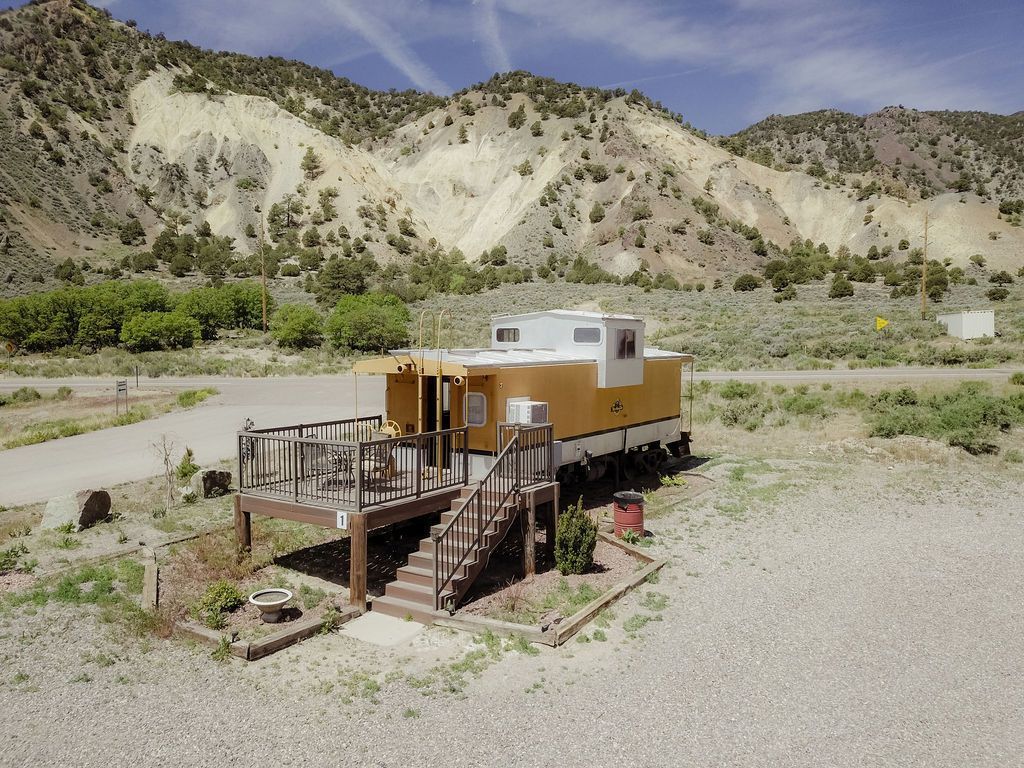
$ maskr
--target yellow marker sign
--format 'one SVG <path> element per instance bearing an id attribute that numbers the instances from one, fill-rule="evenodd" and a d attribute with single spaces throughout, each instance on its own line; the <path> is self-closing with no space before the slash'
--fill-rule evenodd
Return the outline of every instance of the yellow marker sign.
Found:
<path id="1" fill-rule="evenodd" d="M 879 316 L 876 316 L 875 321 L 876 331 L 879 331 L 885 328 L 889 323 L 889 321 Z"/>

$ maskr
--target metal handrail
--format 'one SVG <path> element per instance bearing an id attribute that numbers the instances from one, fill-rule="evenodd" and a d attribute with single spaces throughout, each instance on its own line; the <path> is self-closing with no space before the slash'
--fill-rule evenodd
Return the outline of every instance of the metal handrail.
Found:
<path id="1" fill-rule="evenodd" d="M 298 432 L 310 429 L 348 425 L 359 426 L 359 425 L 380 426 L 383 422 L 383 418 L 380 414 L 373 416 L 363 416 L 346 419 L 306 423 L 276 427 L 242 430 L 247 434 L 270 435 L 281 435 L 285 433 Z"/>
<path id="2" fill-rule="evenodd" d="M 453 582 L 456 574 L 470 556 L 481 548 L 484 535 L 511 496 L 520 492 L 525 487 L 554 479 L 553 452 L 553 428 L 551 424 L 535 425 L 503 424 L 498 425 L 499 452 L 491 468 L 452 518 L 439 533 L 432 535 L 434 564 L 432 580 L 435 610 L 442 608 L 442 594 Z M 488 506 L 490 514 L 484 514 Z"/>
<path id="3" fill-rule="evenodd" d="M 517 457 L 518 436 L 514 436 L 499 454 L 492 466 L 458 511 L 440 532 L 432 536 L 434 547 L 433 589 L 435 610 L 441 608 L 441 596 L 446 587 L 453 581 L 455 574 L 471 554 L 479 549 L 485 531 L 516 490 L 513 474 L 508 472 L 507 464 L 515 461 Z M 498 501 L 492 504 L 489 516 L 484 520 L 484 500 L 489 497 Z M 459 529 L 459 524 L 467 521 L 470 527 Z M 453 562 L 457 554 L 458 560 Z M 449 565 L 442 570 L 442 566 Z"/>

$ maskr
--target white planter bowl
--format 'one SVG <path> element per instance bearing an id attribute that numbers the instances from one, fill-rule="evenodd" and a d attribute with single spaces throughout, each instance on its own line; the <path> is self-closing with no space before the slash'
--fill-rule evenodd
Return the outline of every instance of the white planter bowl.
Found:
<path id="1" fill-rule="evenodd" d="M 286 589 L 270 588 L 256 591 L 250 595 L 249 602 L 259 608 L 262 620 L 267 623 L 276 623 L 280 618 L 284 607 L 293 597 L 293 593 Z"/>

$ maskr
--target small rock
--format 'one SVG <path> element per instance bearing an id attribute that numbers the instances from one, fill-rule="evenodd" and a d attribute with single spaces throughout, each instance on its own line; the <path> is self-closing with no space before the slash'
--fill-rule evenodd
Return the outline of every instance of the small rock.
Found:
<path id="1" fill-rule="evenodd" d="M 44 511 L 41 528 L 46 529 L 57 529 L 71 522 L 80 531 L 106 519 L 110 516 L 111 500 L 109 492 L 101 490 L 86 490 L 50 499 Z"/>
<path id="2" fill-rule="evenodd" d="M 230 492 L 232 473 L 225 470 L 208 470 L 199 470 L 191 479 L 190 486 L 197 496 L 203 498 L 210 498 L 224 496 Z"/>

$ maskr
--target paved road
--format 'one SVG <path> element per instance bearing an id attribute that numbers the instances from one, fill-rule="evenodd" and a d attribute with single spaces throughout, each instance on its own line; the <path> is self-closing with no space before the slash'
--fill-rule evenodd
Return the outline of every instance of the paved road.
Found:
<path id="1" fill-rule="evenodd" d="M 1000 368 L 978 369 L 955 368 L 901 367 L 881 368 L 814 370 L 801 371 L 789 370 L 715 371 L 697 371 L 694 376 L 695 380 L 705 380 L 716 382 L 731 380 L 769 382 L 852 382 L 873 381 L 922 383 L 932 381 L 971 380 L 1005 381 L 1014 373 L 1022 369 Z"/>
<path id="2" fill-rule="evenodd" d="M 164 434 L 175 444 L 178 456 L 186 444 L 194 450 L 198 463 L 210 463 L 235 456 L 235 434 L 248 416 L 259 426 L 284 425 L 347 418 L 355 413 L 355 390 L 353 376 L 249 379 L 160 379 L 140 382 L 140 387 L 175 390 L 214 385 L 221 393 L 199 407 L 131 425 L 0 452 L 0 505 L 12 507 L 85 488 L 104 487 L 161 474 L 162 469 L 156 445 Z M 0 391 L 28 385 L 48 390 L 63 385 L 86 390 L 112 387 L 110 380 L 30 380 L 0 381 Z M 359 412 L 365 415 L 383 412 L 383 380 L 364 378 L 359 378 Z"/>
<path id="3" fill-rule="evenodd" d="M 13 506 L 35 502 L 83 488 L 107 486 L 153 476 L 162 471 L 154 445 L 165 435 L 174 442 L 179 452 L 188 444 L 201 464 L 218 461 L 235 455 L 235 434 L 247 416 L 261 426 L 303 423 L 351 417 L 356 411 L 354 380 L 353 376 L 317 376 L 309 377 L 234 378 L 194 377 L 139 379 L 143 389 L 179 390 L 213 386 L 221 393 L 195 409 L 168 414 L 146 422 L 0 452 L 0 505 Z M 903 381 L 979 380 L 1006 381 L 1013 369 L 884 368 L 849 370 L 696 372 L 695 380 L 722 381 L 810 382 Z M 62 385 L 85 391 L 112 390 L 112 378 L 70 378 L 66 379 L 0 378 L 0 391 L 10 391 L 26 385 L 48 392 Z M 364 415 L 382 413 L 384 400 L 382 377 L 359 378 L 359 412 Z"/>

